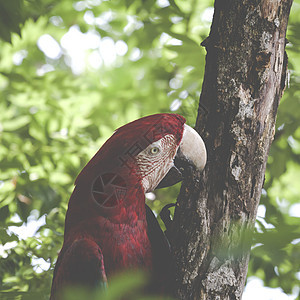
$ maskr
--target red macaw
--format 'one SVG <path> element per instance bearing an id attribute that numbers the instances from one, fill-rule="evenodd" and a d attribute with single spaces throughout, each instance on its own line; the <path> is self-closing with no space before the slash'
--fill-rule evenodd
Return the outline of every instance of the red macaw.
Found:
<path id="1" fill-rule="evenodd" d="M 84 168 L 75 181 L 75 187 L 69 202 L 65 223 L 64 243 L 58 257 L 54 272 L 50 300 L 62 299 L 59 296 L 61 290 L 66 287 L 75 285 L 91 287 L 106 286 L 107 281 L 114 275 L 124 270 L 135 269 L 145 270 L 153 274 L 153 286 L 156 291 L 161 291 L 167 286 L 172 274 L 171 267 L 171 256 L 169 250 L 169 245 L 154 215 L 149 207 L 145 206 L 145 193 L 152 191 L 159 186 L 174 184 L 174 177 L 169 183 L 167 174 L 178 173 L 175 158 L 193 165 L 200 171 L 204 168 L 206 161 L 206 152 L 204 142 L 195 130 L 185 124 L 185 120 L 182 116 L 175 114 L 156 114 L 136 120 L 116 130 Z"/>

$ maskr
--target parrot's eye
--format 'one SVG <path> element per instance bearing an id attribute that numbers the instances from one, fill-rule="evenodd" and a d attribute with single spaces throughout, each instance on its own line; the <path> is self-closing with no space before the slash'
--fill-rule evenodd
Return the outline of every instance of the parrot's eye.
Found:
<path id="1" fill-rule="evenodd" d="M 155 146 L 156 147 L 154 147 L 150 149 L 150 153 L 151 155 L 155 155 L 159 153 L 160 151 L 160 149 L 159 148 Z"/>

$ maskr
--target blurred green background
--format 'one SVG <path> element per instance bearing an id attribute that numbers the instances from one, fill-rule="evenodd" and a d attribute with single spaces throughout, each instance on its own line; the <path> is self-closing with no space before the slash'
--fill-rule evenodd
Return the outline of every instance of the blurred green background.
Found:
<path id="1" fill-rule="evenodd" d="M 175 112 L 183 115 L 192 127 L 195 122 L 205 63 L 205 49 L 199 45 L 208 36 L 213 12 L 213 0 L 150 0 L 120 1 L 86 0 L 82 1 L 64 0 L 0 0 L 0 114 L 0 299 L 48 299 L 54 264 L 63 240 L 64 218 L 75 178 L 81 169 L 116 128 L 139 117 L 160 112 Z M 300 0 L 293 4 L 287 33 L 290 79 L 279 109 L 276 134 L 269 157 L 265 185 L 258 213 L 255 238 L 249 268 L 249 275 L 261 278 L 266 286 L 280 288 L 295 299 L 299 293 L 300 267 L 300 95 Z M 179 189 L 179 185 L 170 189 L 158 191 L 148 195 L 150 206 L 158 212 L 165 203 L 175 201 Z"/>

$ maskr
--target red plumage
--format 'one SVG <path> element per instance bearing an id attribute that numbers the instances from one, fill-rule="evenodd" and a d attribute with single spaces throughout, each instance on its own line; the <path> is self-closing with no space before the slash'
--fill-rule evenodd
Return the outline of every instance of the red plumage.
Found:
<path id="1" fill-rule="evenodd" d="M 139 269 L 156 272 L 155 276 L 158 285 L 164 281 L 169 263 L 167 242 L 164 237 L 154 216 L 145 207 L 145 190 L 143 184 L 144 176 L 137 161 L 137 156 L 149 146 L 167 136 L 171 136 L 174 146 L 168 148 L 169 156 L 174 156 L 182 138 L 185 119 L 177 114 L 156 114 L 134 121 L 116 130 L 80 173 L 75 182 L 75 188 L 71 196 L 66 217 L 64 241 L 62 249 L 59 254 L 54 273 L 50 300 L 59 299 L 59 291 L 68 286 L 77 285 L 90 286 L 94 287 L 104 285 L 111 276 L 125 270 L 132 269 Z M 151 228 L 146 227 L 148 222 L 152 223 Z M 157 290 L 163 289 L 157 285 Z M 160 168 L 163 163 L 155 168 Z M 148 172 L 147 167 L 143 172 Z"/>

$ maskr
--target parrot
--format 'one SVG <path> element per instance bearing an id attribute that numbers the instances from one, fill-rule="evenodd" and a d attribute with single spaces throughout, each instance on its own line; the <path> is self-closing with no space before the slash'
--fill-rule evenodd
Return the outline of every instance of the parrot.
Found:
<path id="1" fill-rule="evenodd" d="M 171 288 L 173 275 L 173 263 L 170 251 L 170 245 L 153 212 L 145 203 L 146 193 L 172 185 L 182 180 L 182 170 L 181 166 L 186 165 L 198 171 L 202 171 L 205 167 L 207 154 L 204 142 L 200 136 L 193 128 L 186 124 L 185 118 L 180 115 L 171 113 L 160 113 L 140 118 L 117 129 L 80 172 L 75 181 L 75 187 L 70 197 L 66 214 L 63 245 L 57 259 L 54 270 L 52 283 L 50 300 L 61 300 L 63 290 L 68 287 L 81 286 L 89 288 L 109 288 L 108 283 L 113 276 L 128 270 L 140 270 L 151 274 L 149 289 L 154 293 L 163 293 Z"/>

